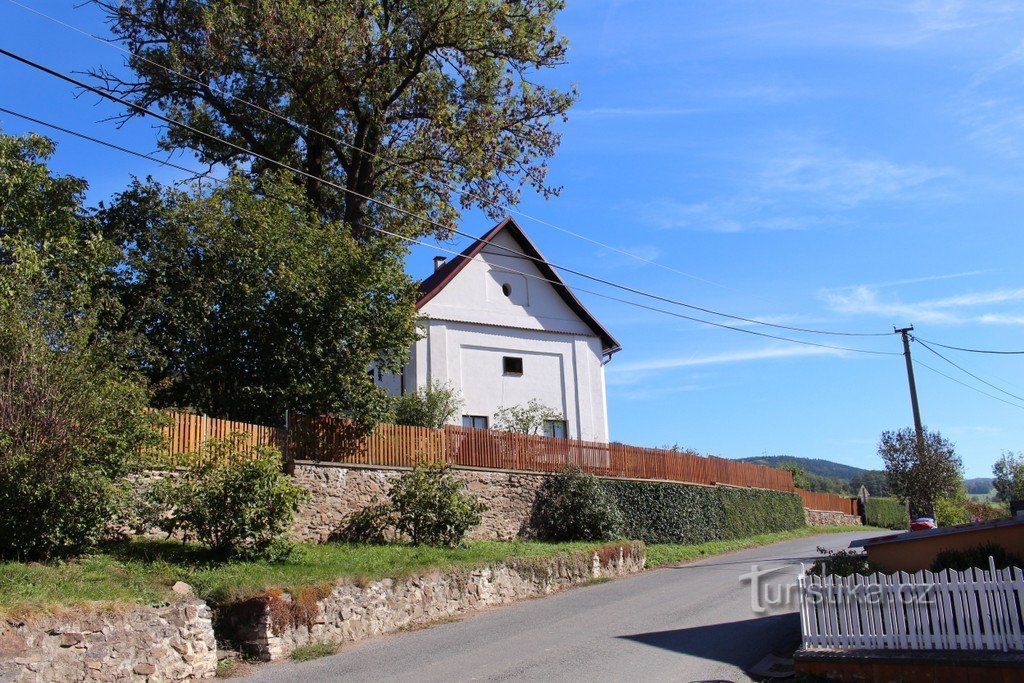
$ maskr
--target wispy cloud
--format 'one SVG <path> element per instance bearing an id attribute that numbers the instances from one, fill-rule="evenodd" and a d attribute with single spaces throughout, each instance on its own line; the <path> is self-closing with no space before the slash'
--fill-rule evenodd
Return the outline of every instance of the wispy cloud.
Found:
<path id="1" fill-rule="evenodd" d="M 968 277 L 970 277 L 993 272 L 993 269 L 979 270 L 924 276 L 894 280 L 868 284 L 850 286 L 848 289 L 855 289 L 859 287 L 864 287 L 875 289 L 916 284 Z"/>
<path id="2" fill-rule="evenodd" d="M 639 380 L 647 373 L 662 371 L 708 366 L 812 356 L 827 356 L 845 355 L 842 351 L 827 348 L 793 345 L 795 346 L 774 346 L 761 348 L 702 355 L 698 354 L 638 361 L 609 365 L 609 384 L 631 384 Z"/>
<path id="3" fill-rule="evenodd" d="M 771 159 L 761 175 L 762 187 L 769 193 L 781 192 L 808 196 L 823 206 L 838 209 L 850 208 L 871 201 L 897 199 L 904 200 L 917 198 L 922 190 L 932 186 L 933 181 L 953 177 L 954 173 L 950 168 L 935 168 L 920 164 L 902 164 L 879 157 L 854 158 L 839 150 L 812 150 L 805 152 Z"/>
<path id="4" fill-rule="evenodd" d="M 1001 304 L 1013 304 L 1024 301 L 1024 289 L 1004 289 L 961 294 L 947 297 L 914 302 L 903 302 L 895 298 L 883 299 L 876 288 L 865 285 L 843 290 L 823 290 L 822 297 L 833 310 L 846 314 L 883 316 L 902 321 L 914 321 L 950 324 L 978 323 L 989 324 L 1024 324 L 1024 315 L 995 311 L 980 311 L 975 309 Z"/>
<path id="5" fill-rule="evenodd" d="M 916 163 L 902 163 L 876 155 L 854 156 L 839 148 L 788 139 L 779 142 L 774 150 L 762 155 L 737 182 L 737 194 L 695 202 L 687 202 L 674 198 L 658 198 L 629 207 L 649 224 L 659 229 L 680 229 L 722 232 L 798 230 L 849 223 L 848 212 L 861 206 L 879 202 L 935 201 L 948 196 L 948 181 L 957 175 L 953 169 Z M 757 156 L 748 150 L 746 157 Z M 802 207 L 795 212 L 792 206 Z"/>

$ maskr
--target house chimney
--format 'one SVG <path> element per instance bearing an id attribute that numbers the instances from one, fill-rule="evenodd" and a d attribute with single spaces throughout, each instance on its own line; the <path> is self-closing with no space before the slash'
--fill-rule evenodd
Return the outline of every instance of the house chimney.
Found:
<path id="1" fill-rule="evenodd" d="M 436 256 L 433 258 L 434 268 L 435 272 L 439 270 L 445 263 L 447 257 L 441 256 Z"/>

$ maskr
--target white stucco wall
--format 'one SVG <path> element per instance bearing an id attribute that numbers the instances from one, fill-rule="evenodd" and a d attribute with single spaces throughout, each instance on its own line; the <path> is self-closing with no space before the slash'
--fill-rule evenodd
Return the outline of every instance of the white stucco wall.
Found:
<path id="1" fill-rule="evenodd" d="M 570 437 L 607 442 L 608 431 L 601 339 L 574 313 L 549 283 L 509 271 L 514 270 L 541 276 L 532 261 L 489 245 L 432 299 L 422 307 L 424 337 L 412 349 L 410 361 L 403 374 L 406 392 L 436 381 L 449 382 L 464 396 L 463 414 L 487 416 L 491 425 L 498 408 L 524 404 L 534 398 L 562 413 Z M 519 376 L 503 374 L 503 359 L 506 355 L 523 359 L 523 374 Z M 492 242 L 520 251 L 515 240 L 502 231 Z M 398 393 L 400 383 L 393 376 L 380 382 L 392 393 Z M 511 288 L 507 296 L 503 291 L 503 284 Z"/>

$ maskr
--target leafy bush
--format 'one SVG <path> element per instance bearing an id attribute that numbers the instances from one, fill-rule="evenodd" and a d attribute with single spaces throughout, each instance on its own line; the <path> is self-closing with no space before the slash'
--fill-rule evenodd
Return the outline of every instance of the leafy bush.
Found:
<path id="1" fill-rule="evenodd" d="M 651 543 L 669 543 L 694 544 L 725 538 L 724 508 L 721 497 L 716 494 L 717 489 L 705 487 L 643 482 L 605 480 L 600 483 L 604 489 L 610 493 L 622 513 L 624 521 L 623 536 Z"/>
<path id="2" fill-rule="evenodd" d="M 856 550 L 844 549 L 830 551 L 823 547 L 818 547 L 817 552 L 825 556 L 816 560 L 806 573 L 808 575 L 829 575 L 846 577 L 855 574 L 867 575 L 871 573 L 871 569 L 865 554 Z"/>
<path id="3" fill-rule="evenodd" d="M 865 510 L 866 524 L 874 526 L 897 530 L 905 530 L 910 527 L 905 505 L 895 498 L 887 497 L 872 497 L 868 498 Z"/>
<path id="4" fill-rule="evenodd" d="M 193 538 L 208 545 L 217 554 L 225 557 L 247 559 L 277 559 L 286 547 L 281 538 L 299 507 L 309 494 L 305 489 L 295 484 L 282 472 L 280 452 L 266 447 L 258 447 L 250 454 L 241 453 L 241 437 L 233 436 L 226 439 L 207 441 L 194 456 L 196 463 L 179 479 L 167 479 L 153 491 L 167 512 L 154 522 L 169 534 L 179 530 L 187 539 Z"/>
<path id="5" fill-rule="evenodd" d="M 77 554 L 101 539 L 118 506 L 125 475 L 138 465 L 138 452 L 157 437 L 144 410 L 146 394 L 140 382 L 118 368 L 114 353 L 102 339 L 95 339 L 89 313 L 68 301 L 79 295 L 57 284 L 60 278 L 49 273 L 48 259 L 11 240 L 0 238 L 0 252 L 9 247 L 6 259 L 0 257 L 0 559 L 43 560 Z M 0 198 L 0 219 L 5 211 Z M 66 266 L 75 268 L 73 259 Z"/>
<path id="6" fill-rule="evenodd" d="M 931 567 L 932 571 L 936 572 L 948 569 L 962 571 L 973 568 L 989 569 L 989 556 L 994 559 L 996 568 L 1017 567 L 1024 568 L 1024 559 L 1007 551 L 1004 547 L 994 543 L 990 543 L 963 550 L 946 550 L 938 553 Z"/>
<path id="7" fill-rule="evenodd" d="M 967 500 L 966 507 L 971 521 L 986 521 L 1005 518 L 1009 516 L 1009 511 L 1007 507 L 1003 505 L 995 505 Z"/>
<path id="8" fill-rule="evenodd" d="M 546 478 L 538 492 L 531 518 L 531 525 L 541 539 L 556 541 L 586 541 L 611 540 L 620 536 L 622 525 L 622 516 L 612 497 L 603 487 L 596 477 L 574 468 Z"/>
<path id="9" fill-rule="evenodd" d="M 502 407 L 495 411 L 494 424 L 495 429 L 533 435 L 540 434 L 548 420 L 563 420 L 562 412 L 548 406 L 536 399 L 532 399 L 525 405 Z"/>
<path id="10" fill-rule="evenodd" d="M 969 523 L 971 520 L 971 516 L 967 506 L 968 500 L 965 492 L 961 491 L 958 495 L 939 498 L 935 503 L 935 519 L 938 526 L 943 527 Z"/>
<path id="11" fill-rule="evenodd" d="M 378 503 L 363 508 L 346 516 L 338 530 L 331 535 L 329 540 L 354 543 L 381 544 L 386 542 L 392 538 L 395 519 L 394 513 L 390 505 L 386 503 Z"/>
<path id="12" fill-rule="evenodd" d="M 725 538 L 741 538 L 749 536 L 804 527 L 806 523 L 802 501 L 797 495 L 772 490 L 719 487 L 717 490 L 723 501 L 725 516 Z"/>
<path id="13" fill-rule="evenodd" d="M 695 544 L 805 527 L 806 523 L 800 499 L 793 494 L 776 491 L 722 487 L 706 487 L 682 484 L 626 481 L 601 481 L 602 487 L 611 494 L 624 518 L 623 536 L 651 543 Z"/>
<path id="14" fill-rule="evenodd" d="M 464 402 L 459 393 L 450 383 L 435 381 L 413 393 L 408 393 L 395 399 L 395 424 L 435 428 L 442 428 L 459 413 Z"/>
<path id="15" fill-rule="evenodd" d="M 395 525 L 398 532 L 407 535 L 413 545 L 457 546 L 469 529 L 480 523 L 481 515 L 488 507 L 473 496 L 464 492 L 466 484 L 451 473 L 450 468 L 440 464 L 424 464 L 406 473 L 395 481 L 390 492 L 391 508 L 395 516 Z"/>

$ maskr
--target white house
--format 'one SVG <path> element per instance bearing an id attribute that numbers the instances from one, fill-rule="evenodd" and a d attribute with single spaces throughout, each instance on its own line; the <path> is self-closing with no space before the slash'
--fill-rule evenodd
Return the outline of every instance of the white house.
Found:
<path id="1" fill-rule="evenodd" d="M 575 296 L 514 220 L 506 218 L 455 258 L 436 257 L 434 273 L 421 283 L 417 308 L 422 316 L 423 337 L 413 346 L 409 363 L 400 376 L 383 377 L 379 382 L 394 394 L 410 392 L 436 381 L 450 382 L 464 398 L 462 424 L 474 427 L 491 427 L 498 408 L 522 405 L 534 399 L 560 412 L 564 420 L 550 422 L 545 429 L 549 435 L 608 442 L 608 428 L 604 365 L 621 346 Z"/>

